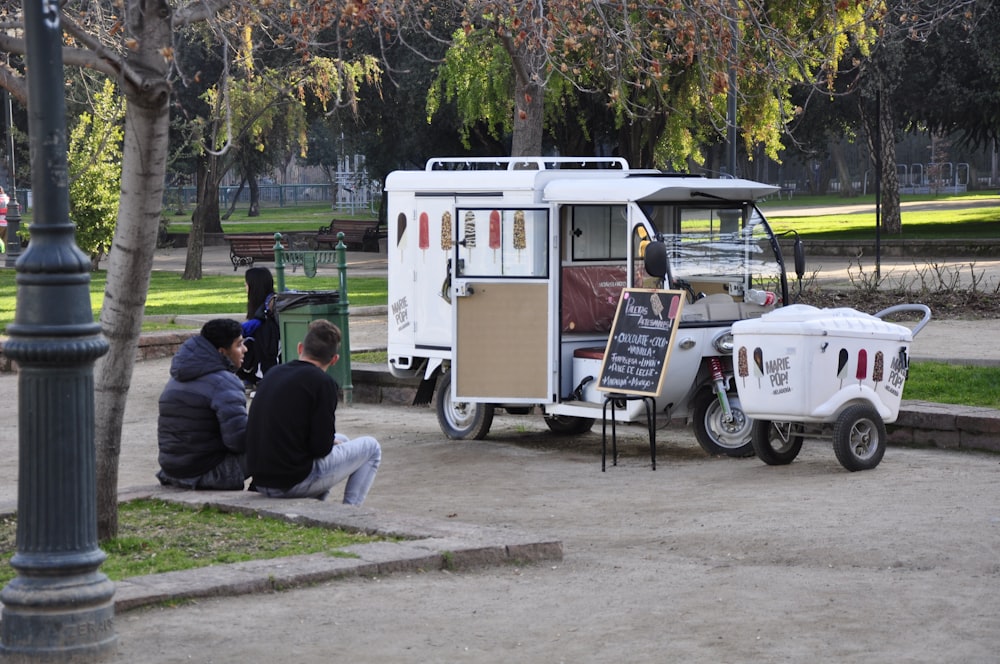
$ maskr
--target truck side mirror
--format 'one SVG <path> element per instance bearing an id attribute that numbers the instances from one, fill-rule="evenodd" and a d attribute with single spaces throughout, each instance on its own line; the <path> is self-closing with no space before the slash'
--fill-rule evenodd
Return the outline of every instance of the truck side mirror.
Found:
<path id="1" fill-rule="evenodd" d="M 804 246 L 800 238 L 796 236 L 793 247 L 795 273 L 798 280 L 802 280 L 805 273 L 805 261 Z"/>
<path id="2" fill-rule="evenodd" d="M 647 274 L 656 278 L 663 279 L 666 277 L 668 268 L 667 249 L 665 244 L 661 241 L 652 241 L 645 247 L 644 258 L 644 267 Z"/>

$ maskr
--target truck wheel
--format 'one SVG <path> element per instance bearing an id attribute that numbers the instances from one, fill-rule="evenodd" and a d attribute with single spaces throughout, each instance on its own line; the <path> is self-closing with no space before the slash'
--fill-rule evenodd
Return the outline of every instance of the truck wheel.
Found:
<path id="1" fill-rule="evenodd" d="M 544 417 L 545 422 L 551 431 L 558 435 L 576 435 L 585 433 L 590 431 L 595 421 L 595 418 L 591 418 L 557 415 L 548 415 Z"/>
<path id="2" fill-rule="evenodd" d="M 874 407 L 868 404 L 855 404 L 847 408 L 838 416 L 833 429 L 833 446 L 837 458 L 843 467 L 850 471 L 868 470 L 876 467 L 882 459 L 886 447 L 887 433 L 884 422 Z"/>
<path id="3" fill-rule="evenodd" d="M 696 438 L 703 449 L 710 455 L 723 455 L 733 457 L 748 457 L 754 454 L 751 438 L 751 427 L 753 420 L 744 414 L 736 390 L 729 392 L 728 398 L 733 418 L 731 422 L 723 422 L 723 410 L 716 395 L 711 390 L 703 390 L 696 395 L 693 406 L 693 425 Z"/>
<path id="4" fill-rule="evenodd" d="M 439 425 L 442 431 L 448 438 L 458 440 L 471 439 L 480 440 L 486 437 L 492 424 L 495 407 L 491 404 L 453 401 L 451 397 L 451 376 L 450 371 L 444 373 L 435 396 L 435 408 Z"/>
<path id="5" fill-rule="evenodd" d="M 800 423 L 776 422 L 765 420 L 753 420 L 751 437 L 754 450 L 760 460 L 769 465 L 788 465 L 796 458 L 801 449 L 803 441 L 803 427 Z"/>

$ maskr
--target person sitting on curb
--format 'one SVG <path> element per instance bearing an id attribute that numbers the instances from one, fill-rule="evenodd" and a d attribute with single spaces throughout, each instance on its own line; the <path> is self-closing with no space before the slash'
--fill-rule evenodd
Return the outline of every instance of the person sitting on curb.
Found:
<path id="1" fill-rule="evenodd" d="M 247 418 L 246 398 L 242 381 L 233 373 L 242 363 L 245 348 L 240 323 L 230 319 L 214 319 L 205 323 L 199 335 L 190 338 L 183 343 L 171 362 L 170 377 L 159 399 L 158 438 L 160 469 L 157 474 L 160 483 L 188 489 L 242 490 L 248 476 L 245 470 L 245 450 Z"/>
<path id="2" fill-rule="evenodd" d="M 260 381 L 250 409 L 247 431 L 247 466 L 253 478 L 250 489 L 269 497 L 312 497 L 325 500 L 335 485 L 347 479 L 342 502 L 352 505 L 362 505 L 370 489 L 381 461 L 381 448 L 376 438 L 364 436 L 350 440 L 344 435 L 336 433 L 335 414 L 340 388 L 327 371 L 338 360 L 341 332 L 333 323 L 321 319 L 312 322 L 297 349 L 299 359 L 273 368 Z"/>

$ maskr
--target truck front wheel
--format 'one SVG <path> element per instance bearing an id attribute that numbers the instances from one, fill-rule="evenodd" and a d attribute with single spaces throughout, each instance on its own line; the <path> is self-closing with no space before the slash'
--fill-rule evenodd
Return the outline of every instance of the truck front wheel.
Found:
<path id="1" fill-rule="evenodd" d="M 451 376 L 450 371 L 444 373 L 435 395 L 435 409 L 440 428 L 449 439 L 462 440 L 471 439 L 480 440 L 486 437 L 492 424 L 494 413 L 494 408 L 493 404 L 453 401 L 451 395 Z"/>
<path id="2" fill-rule="evenodd" d="M 723 409 L 716 394 L 710 390 L 702 390 L 694 399 L 692 414 L 694 433 L 701 447 L 710 455 L 723 455 L 731 457 L 753 457 L 754 451 L 751 437 L 752 419 L 746 416 L 741 407 L 741 403 L 735 390 L 728 393 L 728 399 L 732 416 L 731 421 L 725 421 Z"/>

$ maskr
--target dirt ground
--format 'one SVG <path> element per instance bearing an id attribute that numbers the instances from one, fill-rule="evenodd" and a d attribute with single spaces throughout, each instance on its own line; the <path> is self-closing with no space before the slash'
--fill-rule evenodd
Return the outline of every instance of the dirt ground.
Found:
<path id="1" fill-rule="evenodd" d="M 498 416 L 488 440 L 462 443 L 443 439 L 431 408 L 358 404 L 342 407 L 337 427 L 347 433 L 372 433 L 384 444 L 384 462 L 366 507 L 535 532 L 563 540 L 565 560 L 545 564 L 454 572 L 441 571 L 339 581 L 276 594 L 200 601 L 176 607 L 141 610 L 117 615 L 118 662 L 262 662 L 266 661 L 457 662 L 998 662 L 1000 649 L 1000 458 L 991 455 L 891 448 L 876 470 L 850 474 L 839 466 L 828 441 L 808 441 L 798 459 L 788 467 L 769 467 L 754 459 L 708 458 L 687 429 L 660 429 L 657 471 L 651 471 L 642 428 L 628 428 L 623 459 L 603 474 L 600 469 L 600 429 L 571 441 L 551 436 L 539 416 Z M 155 469 L 155 442 L 142 432 L 157 388 L 134 390 L 127 415 L 122 484 L 149 484 Z"/>

